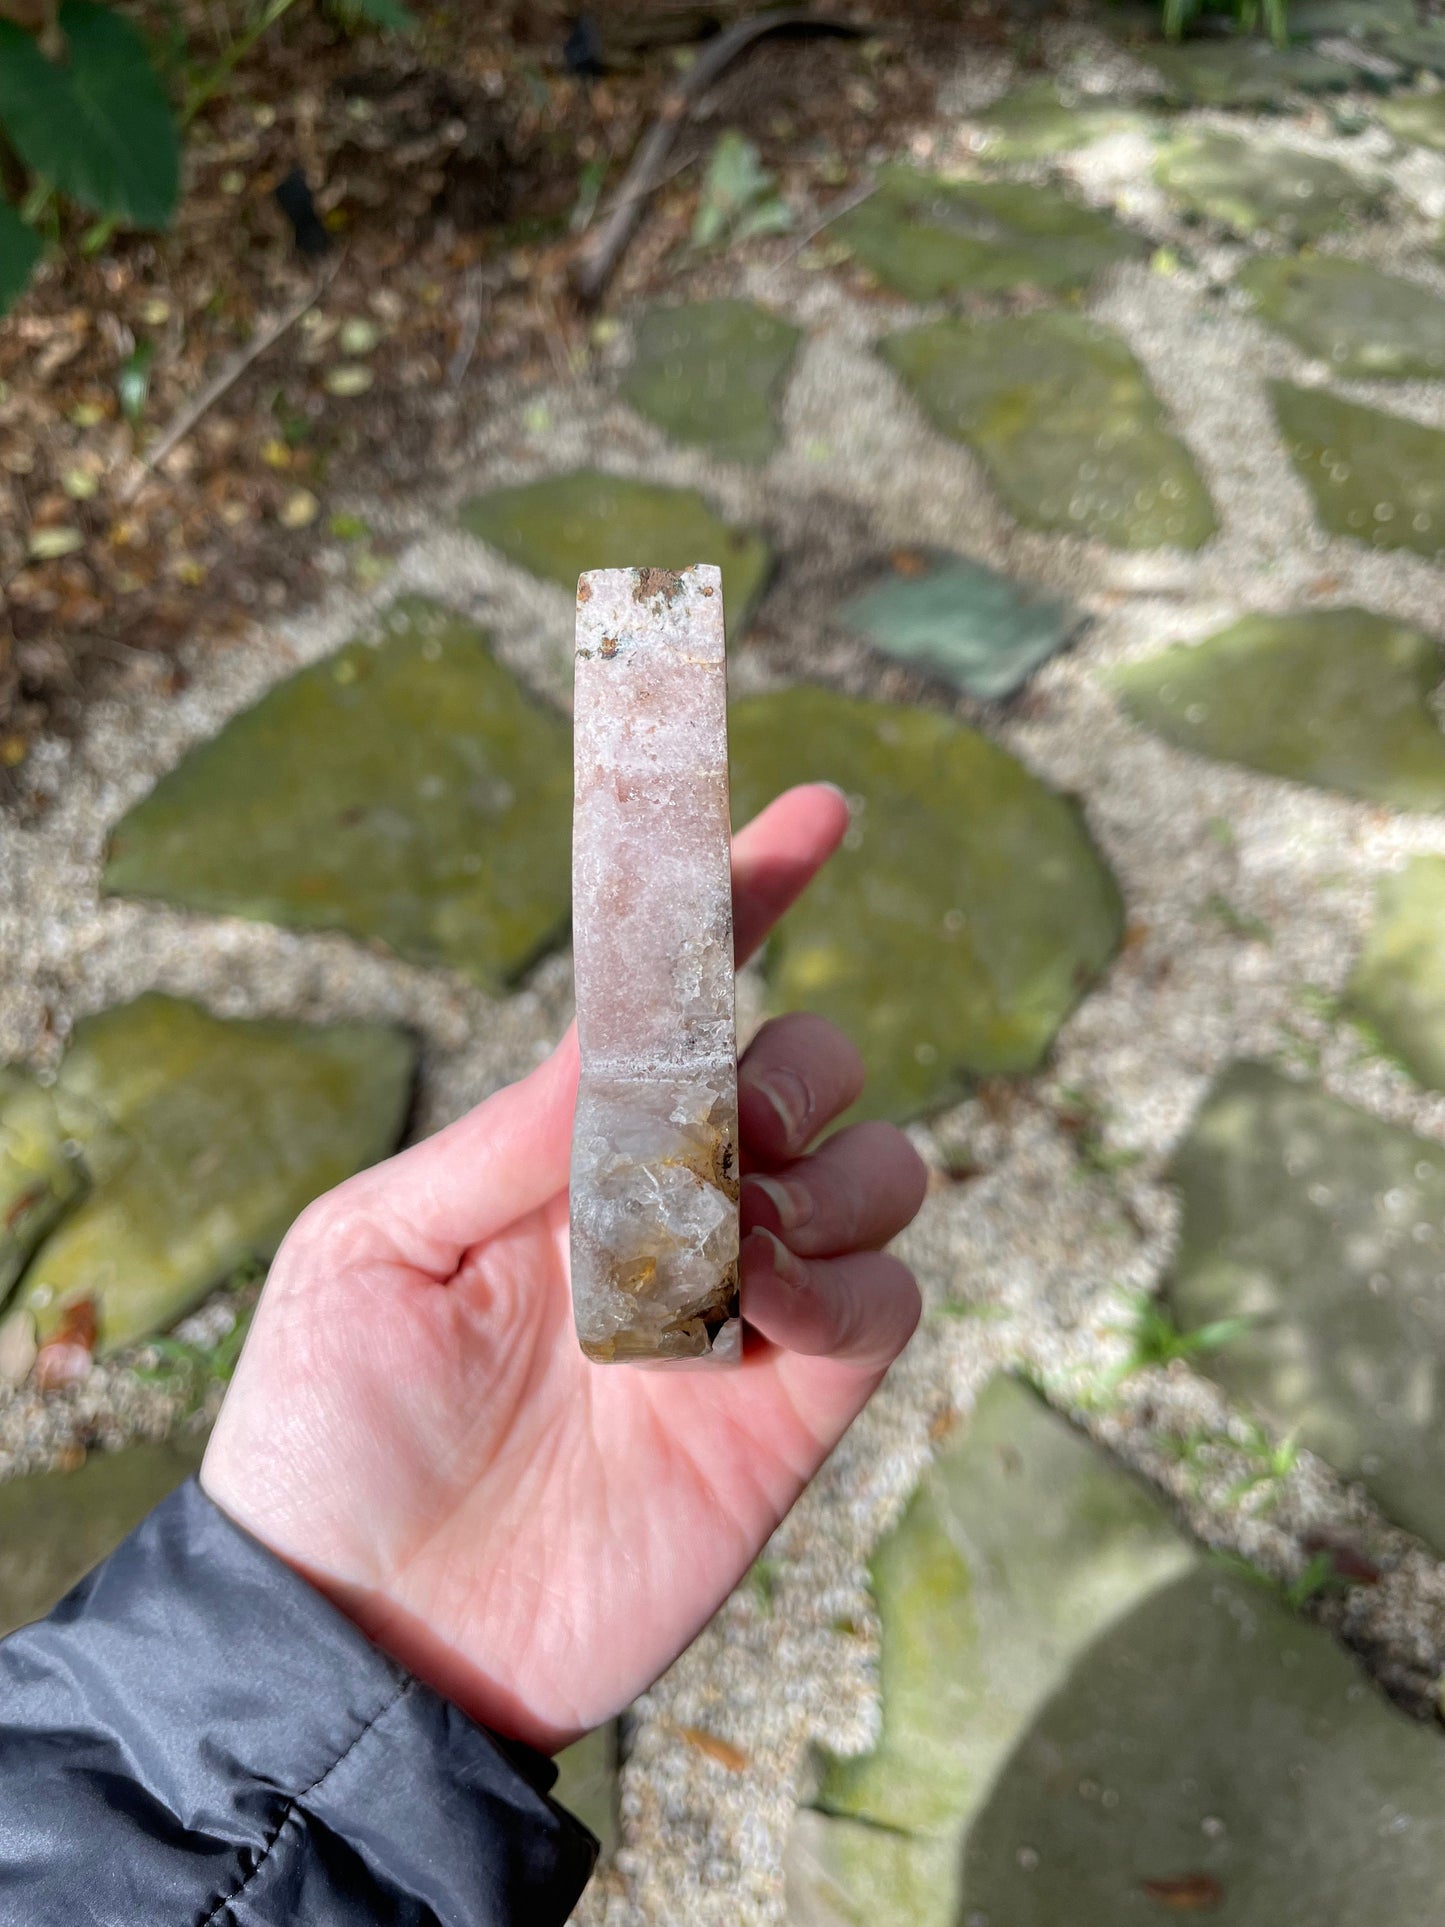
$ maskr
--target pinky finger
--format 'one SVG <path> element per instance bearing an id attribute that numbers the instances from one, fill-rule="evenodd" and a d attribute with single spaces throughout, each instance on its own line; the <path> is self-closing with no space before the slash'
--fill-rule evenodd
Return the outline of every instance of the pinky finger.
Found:
<path id="1" fill-rule="evenodd" d="M 767 1231 L 755 1230 L 742 1246 L 742 1309 L 748 1324 L 783 1350 L 830 1358 L 876 1374 L 886 1368 L 904 1347 L 918 1323 L 922 1301 L 909 1267 L 886 1253 L 864 1252 L 823 1260 L 800 1259 Z"/>

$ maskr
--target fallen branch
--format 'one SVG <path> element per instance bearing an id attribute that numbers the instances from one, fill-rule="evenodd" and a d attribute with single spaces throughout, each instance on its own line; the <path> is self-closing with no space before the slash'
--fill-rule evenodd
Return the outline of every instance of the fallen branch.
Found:
<path id="1" fill-rule="evenodd" d="M 655 121 L 639 145 L 610 210 L 574 263 L 571 279 L 582 302 L 595 305 L 605 291 L 642 216 L 644 206 L 661 183 L 664 167 L 681 126 L 690 116 L 697 101 L 741 52 L 762 36 L 781 31 L 860 36 L 869 30 L 854 24 L 822 18 L 802 9 L 782 8 L 739 21 L 707 43 L 692 66 L 663 101 Z"/>
<path id="2" fill-rule="evenodd" d="M 152 447 L 141 456 L 139 468 L 120 492 L 120 502 L 129 504 L 149 476 L 192 431 L 205 414 L 258 358 L 288 331 L 322 296 L 336 273 L 336 265 L 294 299 L 280 315 L 253 335 L 195 398 L 182 409 Z"/>

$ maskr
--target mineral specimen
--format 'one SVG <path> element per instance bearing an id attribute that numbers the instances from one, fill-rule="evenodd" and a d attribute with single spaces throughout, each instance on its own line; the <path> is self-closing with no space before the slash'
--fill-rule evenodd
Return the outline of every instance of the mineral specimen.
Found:
<path id="1" fill-rule="evenodd" d="M 579 581 L 575 689 L 574 941 L 581 1070 L 571 1165 L 571 1262 L 575 1319 L 582 1349 L 597 1362 L 733 1361 L 740 1356 L 737 1116 L 723 602 L 719 568 L 701 564 L 678 573 L 652 568 L 595 570 Z"/>

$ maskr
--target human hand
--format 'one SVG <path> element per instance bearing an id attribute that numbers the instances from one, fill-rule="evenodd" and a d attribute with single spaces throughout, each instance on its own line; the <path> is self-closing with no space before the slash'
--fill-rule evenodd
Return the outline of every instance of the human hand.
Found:
<path id="1" fill-rule="evenodd" d="M 316 1585 L 381 1647 L 487 1727 L 552 1752 L 621 1709 L 677 1656 L 732 1589 L 872 1392 L 917 1323 L 919 1294 L 906 1266 L 877 1249 L 910 1221 L 924 1196 L 925 1170 L 902 1132 L 880 1122 L 852 1125 L 806 1156 L 806 1145 L 857 1098 L 864 1072 L 853 1046 L 820 1017 L 795 1013 L 763 1026 L 739 1064 L 745 1353 L 738 1368 L 646 1370 L 588 1362 L 574 1339 L 569 1283 L 567 1185 L 578 1062 L 574 1030 L 537 1070 L 432 1137 L 338 1187 L 303 1212 L 279 1251 L 202 1468 L 201 1485 L 222 1510 Z M 736 954 L 744 960 L 835 849 L 848 822 L 843 797 L 821 784 L 787 791 L 733 841 Z"/>

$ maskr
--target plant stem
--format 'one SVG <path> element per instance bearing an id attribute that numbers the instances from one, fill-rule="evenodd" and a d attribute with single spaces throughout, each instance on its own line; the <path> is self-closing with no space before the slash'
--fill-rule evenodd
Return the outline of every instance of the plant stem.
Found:
<path id="1" fill-rule="evenodd" d="M 270 0 L 268 4 L 251 27 L 234 41 L 212 67 L 191 89 L 179 117 L 181 128 L 188 127 L 200 110 L 216 92 L 232 70 L 251 50 L 264 34 L 295 4 L 295 0 Z"/>

